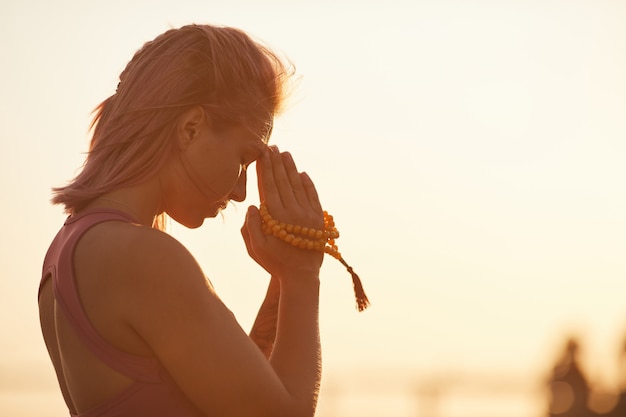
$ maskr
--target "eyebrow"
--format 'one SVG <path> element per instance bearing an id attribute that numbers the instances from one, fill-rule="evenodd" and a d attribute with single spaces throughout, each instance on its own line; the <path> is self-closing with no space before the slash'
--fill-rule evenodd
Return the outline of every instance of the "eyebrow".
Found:
<path id="1" fill-rule="evenodd" d="M 273 117 L 264 124 L 264 128 L 260 138 L 263 143 L 267 145 L 272 134 L 274 125 L 273 121 Z"/>

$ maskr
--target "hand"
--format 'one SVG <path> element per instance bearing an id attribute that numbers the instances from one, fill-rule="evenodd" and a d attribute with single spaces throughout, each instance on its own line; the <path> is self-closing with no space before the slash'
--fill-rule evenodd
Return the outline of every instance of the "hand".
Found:
<path id="1" fill-rule="evenodd" d="M 291 155 L 287 152 L 280 153 L 276 147 L 271 147 L 257 162 L 259 194 L 272 217 L 278 221 L 318 229 L 324 228 L 323 211 L 314 184 L 306 173 L 299 173 Z M 251 206 L 248 211 L 242 232 L 248 252 L 252 258 L 271 274 L 282 280 L 287 276 L 299 275 L 304 272 L 313 273 L 317 276 L 323 259 L 323 252 L 296 248 L 272 236 L 265 235 L 261 229 L 261 219 L 257 207 Z"/>

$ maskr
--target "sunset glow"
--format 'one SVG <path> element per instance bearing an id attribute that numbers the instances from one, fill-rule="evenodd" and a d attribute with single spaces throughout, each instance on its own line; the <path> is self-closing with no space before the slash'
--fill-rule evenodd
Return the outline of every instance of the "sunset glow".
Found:
<path id="1" fill-rule="evenodd" d="M 338 243 L 342 254 L 360 275 L 372 305 L 364 312 L 356 312 L 350 276 L 342 265 L 328 256 L 322 269 L 321 326 L 325 371 L 318 417 L 349 416 L 541 417 L 547 408 L 545 383 L 569 335 L 580 337 L 582 365 L 593 385 L 612 393 L 625 376 L 617 364 L 626 332 L 626 103 L 626 1 L 425 0 L 282 2 L 180 0 L 176 2 L 123 1 L 85 2 L 71 0 L 23 2 L 11 0 L 0 5 L 0 43 L 2 51 L 0 113 L 4 148 L 0 160 L 5 225 L 0 242 L 0 329 L 0 415 L 20 416 L 45 415 L 59 417 L 67 415 L 39 329 L 36 298 L 44 253 L 65 217 L 60 208 L 49 205 L 50 188 L 66 183 L 80 167 L 87 147 L 90 111 L 116 89 L 118 75 L 137 48 L 166 29 L 193 22 L 237 26 L 282 52 L 295 64 L 299 80 L 285 112 L 276 121 L 270 142 L 293 153 L 299 167 L 314 179 L 325 209 L 332 213 L 341 235 Z M 173 223 L 169 231 L 191 251 L 245 330 L 250 328 L 269 278 L 248 256 L 239 232 L 248 204 L 259 204 L 252 168 L 247 198 L 195 231 Z"/>

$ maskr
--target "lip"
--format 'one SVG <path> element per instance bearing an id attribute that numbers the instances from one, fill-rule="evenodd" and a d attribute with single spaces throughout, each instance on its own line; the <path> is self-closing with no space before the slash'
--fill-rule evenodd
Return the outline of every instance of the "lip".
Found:
<path id="1" fill-rule="evenodd" d="M 216 203 L 213 207 L 215 208 L 212 210 L 212 214 L 211 217 L 215 217 L 216 216 L 226 209 L 228 205 L 228 201 L 224 201 L 220 203 Z"/>

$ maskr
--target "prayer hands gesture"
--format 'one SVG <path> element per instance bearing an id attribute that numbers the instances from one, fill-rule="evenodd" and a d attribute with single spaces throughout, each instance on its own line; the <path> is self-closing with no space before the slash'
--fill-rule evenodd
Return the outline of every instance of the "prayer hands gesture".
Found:
<path id="1" fill-rule="evenodd" d="M 257 162 L 258 185 L 260 198 L 274 219 L 285 223 L 322 230 L 324 224 L 322 208 L 314 184 L 306 173 L 298 173 L 293 157 L 287 152 L 281 152 L 275 147 L 271 147 Z M 249 255 L 268 272 L 282 280 L 288 277 L 305 273 L 316 277 L 323 260 L 324 252 L 299 249 L 273 236 L 264 234 L 261 227 L 261 219 L 258 208 L 251 206 L 248 211 L 242 232 Z"/>

